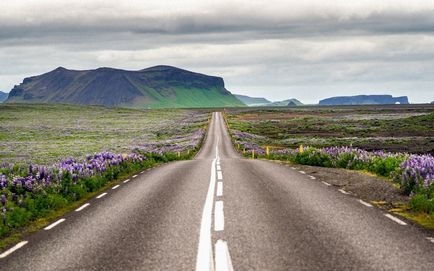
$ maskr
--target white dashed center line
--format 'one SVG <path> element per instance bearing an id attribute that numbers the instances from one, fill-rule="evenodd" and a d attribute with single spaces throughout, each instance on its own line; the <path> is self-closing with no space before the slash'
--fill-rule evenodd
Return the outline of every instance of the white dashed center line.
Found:
<path id="1" fill-rule="evenodd" d="M 59 219 L 59 220 L 44 228 L 44 230 L 49 230 L 53 228 L 61 223 L 65 221 L 65 219 L 63 218 L 61 219 Z"/>
<path id="2" fill-rule="evenodd" d="M 218 163 L 217 168 L 217 170 L 221 170 L 221 167 Z"/>
<path id="3" fill-rule="evenodd" d="M 107 195 L 107 193 L 103 193 L 98 196 L 95 198 L 99 199 Z"/>
<path id="4" fill-rule="evenodd" d="M 322 183 L 328 186 L 330 186 L 332 185 L 324 181 L 321 181 Z"/>
<path id="5" fill-rule="evenodd" d="M 434 237 L 427 237 L 426 239 L 433 243 L 434 243 Z"/>
<path id="6" fill-rule="evenodd" d="M 217 231 L 223 231 L 224 229 L 224 218 L 223 205 L 223 201 L 216 201 L 215 205 L 214 214 L 214 230 Z"/>
<path id="7" fill-rule="evenodd" d="M 369 207 L 373 207 L 374 206 L 370 204 L 360 199 L 358 200 L 359 202 L 360 203 L 365 206 Z"/>
<path id="8" fill-rule="evenodd" d="M 313 176 L 308 175 L 310 176 L 309 177 L 310 179 L 315 180 L 317 178 Z"/>
<path id="9" fill-rule="evenodd" d="M 22 241 L 20 242 L 13 247 L 6 251 L 1 254 L 0 253 L 0 258 L 4 258 L 6 257 L 15 251 L 22 247 L 28 243 L 28 241 Z"/>
<path id="10" fill-rule="evenodd" d="M 139 175 L 133 175 L 132 178 L 135 178 Z"/>
<path id="11" fill-rule="evenodd" d="M 215 270 L 218 271 L 232 271 L 233 269 L 228 247 L 226 242 L 221 240 L 218 240 L 215 245 L 215 251 L 216 259 L 215 266 L 216 266 Z"/>
<path id="12" fill-rule="evenodd" d="M 223 184 L 222 182 L 218 182 L 217 185 L 217 190 L 216 195 L 219 197 L 223 195 Z"/>
<path id="13" fill-rule="evenodd" d="M 122 182 L 125 183 L 126 183 L 130 181 L 130 179 L 127 179 Z"/>
<path id="14" fill-rule="evenodd" d="M 387 217 L 393 221 L 401 225 L 407 225 L 407 223 L 390 214 L 383 214 Z"/>
<path id="15" fill-rule="evenodd" d="M 90 203 L 87 203 L 83 205 L 75 210 L 77 212 L 81 211 L 82 210 L 90 205 Z"/>
<path id="16" fill-rule="evenodd" d="M 299 173 L 303 174 L 307 174 L 303 171 L 299 171 Z"/>
<path id="17" fill-rule="evenodd" d="M 143 171 L 139 172 L 142 174 L 145 172 Z"/>
<path id="18" fill-rule="evenodd" d="M 121 185 L 117 185 L 113 187 L 112 186 L 112 190 L 116 189 Z"/>
<path id="19" fill-rule="evenodd" d="M 223 179 L 222 176 L 222 172 L 221 171 L 217 171 L 217 178 L 218 180 L 222 180 Z"/>

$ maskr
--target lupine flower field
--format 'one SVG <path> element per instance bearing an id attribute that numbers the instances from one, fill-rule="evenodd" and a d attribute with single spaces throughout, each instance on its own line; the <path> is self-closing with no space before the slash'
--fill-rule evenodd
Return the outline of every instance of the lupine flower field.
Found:
<path id="1" fill-rule="evenodd" d="M 353 142 L 358 143 L 362 142 L 363 137 L 370 137 L 381 132 L 376 127 L 366 127 L 365 133 L 349 142 L 345 136 L 340 137 L 333 133 L 312 135 L 311 131 L 301 130 L 297 131 L 286 126 L 291 125 L 294 121 L 276 118 L 276 116 L 282 117 L 283 113 L 279 112 L 274 115 L 272 110 L 257 109 L 245 112 L 237 111 L 229 112 L 226 117 L 233 141 L 237 148 L 247 157 L 264 158 L 290 161 L 294 163 L 315 166 L 341 168 L 367 171 L 383 177 L 387 177 L 398 185 L 402 192 L 411 197 L 410 206 L 413 210 L 434 214 L 434 114 L 432 109 L 426 111 L 422 114 L 423 108 L 411 110 L 403 108 L 401 114 L 394 112 L 392 117 L 387 118 L 384 112 L 377 113 L 369 111 L 364 112 L 357 111 L 357 118 L 353 117 L 353 126 L 365 124 L 367 122 L 359 123 L 357 119 L 371 119 L 373 123 L 377 123 L 377 121 L 387 119 L 389 128 L 404 131 L 402 136 L 409 137 L 414 136 L 415 141 L 425 142 L 422 149 L 418 147 L 411 149 L 411 144 L 407 145 L 405 140 L 402 140 L 401 152 L 395 142 L 401 141 L 397 133 L 393 140 L 393 148 L 388 141 L 384 141 L 383 148 L 372 148 L 377 144 L 375 140 L 368 150 L 352 145 Z M 307 116 L 319 108 L 310 109 L 288 110 L 287 115 L 301 114 L 301 110 L 308 110 Z M 293 137 L 297 137 L 299 141 L 297 145 L 288 144 L 290 136 L 284 133 L 290 129 Z M 331 119 L 327 125 L 341 125 L 335 131 L 345 131 L 345 125 Z M 334 115 L 339 120 L 338 114 L 329 108 L 324 108 L 325 112 L 318 115 Z M 319 138 L 321 142 L 330 142 L 325 147 L 323 143 L 317 145 L 308 143 L 315 142 L 315 138 Z M 264 129 L 275 124 L 274 131 L 270 133 L 270 129 Z M 422 135 L 430 135 L 425 141 Z M 323 118 L 318 125 L 323 124 Z M 388 151 L 383 149 L 391 149 L 395 151 Z M 410 128 L 417 129 L 410 132 Z M 420 149 L 425 151 L 417 153 Z M 312 126 L 310 130 L 316 130 Z M 337 146 L 332 143 L 339 143 Z M 318 132 L 322 128 L 317 128 Z"/>
<path id="2" fill-rule="evenodd" d="M 150 167 L 156 163 L 189 158 L 197 151 L 204 137 L 209 114 L 203 112 L 183 110 L 145 111 L 95 107 L 34 105 L 0 105 L 1 128 L 0 133 L 0 209 L 0 237 L 6 236 L 13 231 L 66 206 L 105 186 L 110 182 Z"/>

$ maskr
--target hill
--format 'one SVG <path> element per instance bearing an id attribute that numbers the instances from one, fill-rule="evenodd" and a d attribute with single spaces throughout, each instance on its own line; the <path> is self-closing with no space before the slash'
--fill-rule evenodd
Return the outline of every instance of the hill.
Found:
<path id="1" fill-rule="evenodd" d="M 244 95 L 234 94 L 235 97 L 239 100 L 245 104 L 249 106 L 258 106 L 265 105 L 270 103 L 272 102 L 262 97 L 252 97 Z"/>
<path id="2" fill-rule="evenodd" d="M 1 103 L 7 99 L 8 97 L 8 93 L 7 93 L 0 91 L 0 103 Z"/>
<path id="3" fill-rule="evenodd" d="M 289 107 L 296 106 L 300 106 L 304 104 L 299 101 L 299 100 L 292 98 L 294 99 L 289 99 L 281 101 L 277 101 L 270 104 L 267 106 L 291 106 Z"/>
<path id="4" fill-rule="evenodd" d="M 93 70 L 70 70 L 60 67 L 50 72 L 37 76 L 25 78 L 22 83 L 11 90 L 7 103 L 56 103 L 90 105 L 98 105 L 143 108 L 187 108 L 245 106 L 226 89 L 222 78 L 197 73 L 169 66 L 156 66 L 147 69 L 132 71 L 109 68 L 100 68 Z"/>
<path id="5" fill-rule="evenodd" d="M 396 97 L 392 97 L 392 95 L 358 95 L 356 96 L 343 96 L 333 97 L 325 99 L 319 101 L 319 105 L 352 105 L 375 104 L 397 104 L 395 103 L 404 104 L 409 104 L 408 97 L 406 96 Z"/>

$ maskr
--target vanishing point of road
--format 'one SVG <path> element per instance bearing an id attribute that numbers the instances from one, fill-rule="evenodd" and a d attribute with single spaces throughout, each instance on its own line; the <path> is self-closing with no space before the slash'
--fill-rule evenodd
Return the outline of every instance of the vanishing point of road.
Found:
<path id="1" fill-rule="evenodd" d="M 194 160 L 173 162 L 140 173 L 103 192 L 74 211 L 67 214 L 0 255 L 0 270 L 219 270 L 434 270 L 434 241 L 425 230 L 374 207 L 369 204 L 297 170 L 270 161 L 243 159 L 234 150 L 223 119 L 220 113 L 213 113 L 207 137 L 201 150 Z"/>

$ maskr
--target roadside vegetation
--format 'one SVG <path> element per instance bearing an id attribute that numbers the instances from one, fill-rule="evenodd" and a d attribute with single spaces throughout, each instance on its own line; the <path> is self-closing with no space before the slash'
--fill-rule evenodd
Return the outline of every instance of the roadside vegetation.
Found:
<path id="1" fill-rule="evenodd" d="M 369 172 L 389 179 L 395 183 L 402 193 L 410 197 L 409 207 L 413 212 L 429 214 L 434 222 L 434 106 L 356 106 L 354 107 L 307 107 L 292 109 L 264 109 L 236 110 L 228 111 L 225 115 L 234 144 L 246 157 L 263 158 L 288 161 L 295 164 L 348 169 Z"/>
<path id="2" fill-rule="evenodd" d="M 67 211 L 75 202 L 85 199 L 111 184 L 138 172 L 158 164 L 176 160 L 189 159 L 199 150 L 206 131 L 209 114 L 204 112 L 185 110 L 146 110 L 113 109 L 102 107 L 87 107 L 60 105 L 56 106 L 46 105 L 0 105 L 2 162 L 0 166 L 0 204 L 1 210 L 0 239 L 18 233 L 24 228 L 42 219 L 51 217 L 61 210 Z M 0 242 L 0 247 L 7 244 Z"/>

